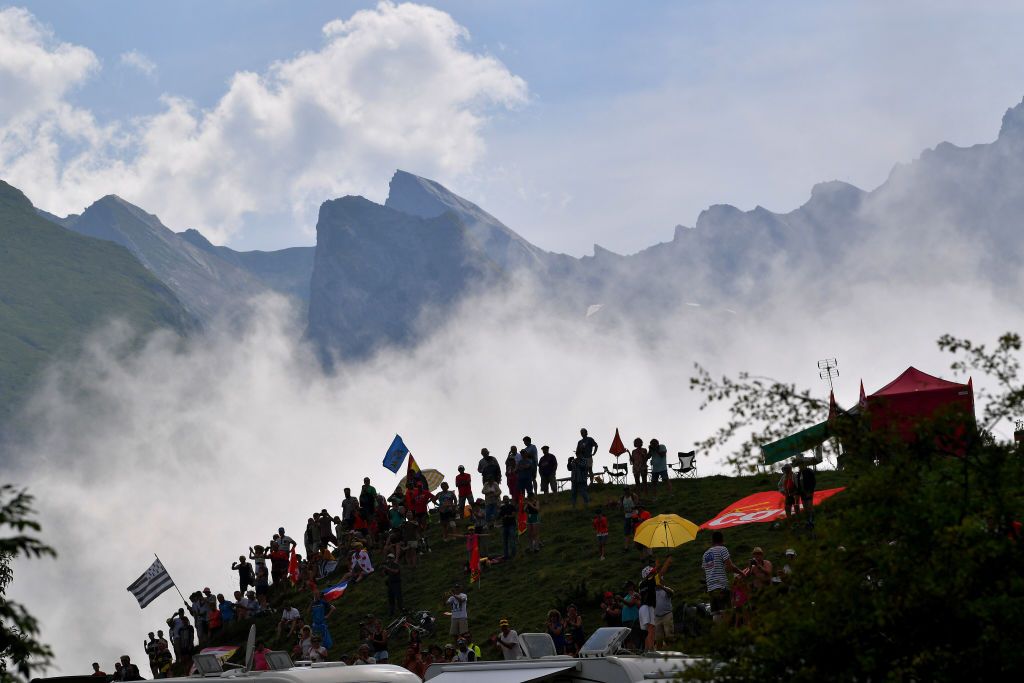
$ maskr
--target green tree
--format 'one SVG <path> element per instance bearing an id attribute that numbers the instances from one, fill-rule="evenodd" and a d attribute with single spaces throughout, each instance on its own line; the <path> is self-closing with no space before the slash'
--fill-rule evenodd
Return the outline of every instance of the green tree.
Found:
<path id="1" fill-rule="evenodd" d="M 980 373 L 988 378 L 987 386 L 975 389 L 975 400 L 985 406 L 980 421 L 983 429 L 992 429 L 1001 421 L 1019 417 L 1024 406 L 1024 387 L 1020 380 L 1020 361 L 1018 357 L 1022 343 L 1019 334 L 1008 332 L 999 337 L 993 349 L 989 349 L 986 344 L 976 345 L 969 340 L 943 335 L 938 341 L 939 348 L 958 357 L 951 365 L 952 371 L 965 375 Z"/>
<path id="2" fill-rule="evenodd" d="M 835 425 L 848 457 L 851 484 L 822 511 L 814 534 L 794 541 L 798 553 L 792 578 L 779 590 L 769 591 L 758 599 L 749 628 L 715 630 L 703 645 L 709 660 L 684 675 L 689 680 L 892 681 L 917 680 L 948 681 L 1000 679 L 1024 669 L 1024 618 L 1024 457 L 1011 443 L 997 443 L 984 428 L 1014 414 L 1021 404 L 1017 335 L 1007 334 L 992 348 L 947 336 L 939 340 L 939 347 L 957 355 L 953 370 L 986 376 L 992 392 L 982 395 L 985 405 L 980 430 L 975 431 L 953 414 L 920 425 L 915 440 L 905 441 L 870 432 L 867 422 L 848 416 Z M 753 420 L 771 417 L 755 410 L 763 395 L 745 405 L 754 407 Z"/>
<path id="3" fill-rule="evenodd" d="M 52 655 L 50 648 L 38 640 L 39 632 L 38 622 L 22 605 L 6 598 L 6 589 L 13 580 L 12 560 L 20 556 L 35 558 L 47 556 L 56 557 L 55 550 L 31 534 L 41 532 L 41 526 L 33 518 L 33 497 L 23 490 L 18 490 L 10 485 L 2 485 L 0 489 L 0 527 L 13 535 L 0 537 L 0 680 L 17 680 L 17 675 L 28 678 L 33 671 L 42 669 L 50 662 Z"/>

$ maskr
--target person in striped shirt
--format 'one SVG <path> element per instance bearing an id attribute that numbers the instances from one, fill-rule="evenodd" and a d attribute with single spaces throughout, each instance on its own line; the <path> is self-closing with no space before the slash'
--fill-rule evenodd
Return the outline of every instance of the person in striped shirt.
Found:
<path id="1" fill-rule="evenodd" d="M 743 573 L 732 561 L 728 550 L 724 544 L 724 535 L 720 530 L 712 533 L 712 546 L 705 551 L 702 557 L 702 567 L 705 571 L 706 585 L 709 596 L 713 618 L 716 623 L 720 622 L 730 603 L 729 582 L 727 571 L 737 574 Z"/>

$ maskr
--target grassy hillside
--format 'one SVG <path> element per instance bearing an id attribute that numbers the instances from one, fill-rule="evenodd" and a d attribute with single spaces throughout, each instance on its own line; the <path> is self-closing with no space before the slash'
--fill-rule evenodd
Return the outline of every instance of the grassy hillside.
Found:
<path id="1" fill-rule="evenodd" d="M 638 581 L 643 559 L 637 550 L 624 551 L 622 525 L 617 512 L 608 510 L 610 530 L 606 561 L 599 561 L 591 522 L 594 503 L 612 506 L 622 490 L 618 486 L 598 485 L 589 511 L 571 509 L 567 492 L 541 497 L 541 538 L 544 545 L 538 554 L 523 553 L 526 536 L 520 537 L 520 551 L 513 561 L 485 569 L 481 586 L 468 587 L 470 626 L 487 659 L 499 658 L 499 653 L 482 642 L 498 631 L 498 620 L 506 616 L 519 632 L 543 631 L 548 609 L 557 608 L 564 614 L 566 605 L 573 603 L 580 609 L 587 634 L 601 626 L 599 604 L 604 590 L 619 592 L 626 579 Z M 670 492 L 663 483 L 640 500 L 653 514 L 676 513 L 700 525 L 731 503 L 754 492 L 774 490 L 778 475 L 741 476 L 672 480 Z M 442 616 L 444 592 L 456 581 L 469 585 L 463 569 L 467 556 L 463 539 L 442 542 L 435 519 L 428 533 L 432 552 L 422 557 L 418 568 L 403 568 L 403 590 L 407 609 L 428 609 L 440 617 L 436 644 L 452 642 L 447 633 L 449 620 Z M 337 609 L 328 621 L 335 643 L 330 653 L 332 659 L 354 651 L 358 641 L 358 623 L 370 612 L 386 620 L 386 590 L 381 576 L 375 575 L 353 587 L 334 603 Z M 710 542 L 710 532 L 702 531 L 696 541 L 656 554 L 659 559 L 671 556 L 674 562 L 666 577 L 666 584 L 676 589 L 675 606 L 704 599 L 704 578 L 699 559 Z M 760 545 L 768 558 L 781 568 L 784 550 L 796 543 L 802 530 L 772 529 L 770 524 L 752 524 L 725 530 L 726 544 L 738 565 L 748 561 L 751 548 Z M 295 591 L 272 597 L 277 614 L 256 620 L 258 635 L 273 649 L 290 649 L 293 643 L 276 641 L 274 634 L 281 606 L 289 602 L 308 615 L 308 591 Z M 248 622 L 224 631 L 218 643 L 244 645 Z M 819 472 L 819 490 L 845 485 L 845 475 L 837 472 Z M 486 541 L 495 554 L 502 552 L 500 530 Z M 401 656 L 403 643 L 392 643 L 389 648 L 393 657 Z M 382 562 L 378 552 L 371 552 L 374 563 Z M 827 515 L 827 501 L 820 512 Z"/>
<path id="2" fill-rule="evenodd" d="M 163 326 L 182 331 L 189 325 L 189 318 L 172 293 L 143 267 L 126 249 L 112 243 L 79 235 L 58 226 L 38 215 L 25 195 L 15 188 L 0 180 L 0 423 L 15 411 L 40 367 L 57 353 L 69 348 L 97 325 L 110 318 L 124 319 L 143 331 Z"/>

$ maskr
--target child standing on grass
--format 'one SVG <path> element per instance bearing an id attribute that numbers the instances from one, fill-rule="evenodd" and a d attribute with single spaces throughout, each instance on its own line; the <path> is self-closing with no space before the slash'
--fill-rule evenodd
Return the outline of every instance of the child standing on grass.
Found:
<path id="1" fill-rule="evenodd" d="M 596 534 L 597 541 L 600 560 L 605 560 L 605 548 L 608 537 L 608 520 L 602 509 L 599 507 L 593 520 L 592 524 Z"/>

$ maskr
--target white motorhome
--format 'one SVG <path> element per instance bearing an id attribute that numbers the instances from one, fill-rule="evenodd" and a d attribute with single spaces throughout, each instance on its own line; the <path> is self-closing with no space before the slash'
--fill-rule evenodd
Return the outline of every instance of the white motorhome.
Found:
<path id="1" fill-rule="evenodd" d="M 388 664 L 376 664 L 348 666 L 340 662 L 324 662 L 292 666 L 264 671 L 247 671 L 243 669 L 232 669 L 201 674 L 196 674 L 204 679 L 216 679 L 224 683 L 421 683 L 419 676 L 402 667 Z"/>
<path id="2" fill-rule="evenodd" d="M 516 660 L 432 664 L 427 670 L 425 681 L 429 683 L 526 683 L 542 681 L 553 683 L 647 683 L 672 680 L 681 671 L 699 660 L 677 652 L 657 652 L 640 655 L 626 653 L 621 647 L 630 633 L 630 628 L 605 627 L 597 630 L 582 647 L 578 658 L 555 654 L 554 644 L 547 634 L 521 634 L 520 639 L 524 656 Z"/>

